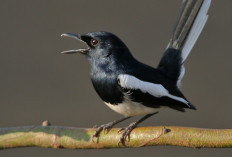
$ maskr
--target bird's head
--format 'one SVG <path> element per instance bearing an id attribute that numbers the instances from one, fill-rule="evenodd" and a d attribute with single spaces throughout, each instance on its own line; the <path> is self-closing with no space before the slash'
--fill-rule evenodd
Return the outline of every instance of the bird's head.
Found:
<path id="1" fill-rule="evenodd" d="M 81 49 L 69 50 L 61 52 L 61 53 L 66 54 L 80 53 L 85 55 L 90 58 L 95 60 L 97 59 L 106 58 L 112 56 L 114 57 L 112 58 L 118 59 L 127 57 L 132 55 L 131 54 L 126 46 L 118 37 L 111 33 L 107 32 L 100 31 L 98 32 L 93 32 L 81 35 L 70 33 L 65 33 L 60 36 L 70 37 L 78 40 L 85 43 L 87 47 L 85 49 Z"/>

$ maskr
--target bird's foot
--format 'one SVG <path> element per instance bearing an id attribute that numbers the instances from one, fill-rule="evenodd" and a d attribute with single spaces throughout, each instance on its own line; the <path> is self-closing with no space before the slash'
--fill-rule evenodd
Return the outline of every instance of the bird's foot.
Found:
<path id="1" fill-rule="evenodd" d="M 96 128 L 96 130 L 92 136 L 91 138 L 94 143 L 94 138 L 97 137 L 99 137 L 101 131 L 104 131 L 105 135 L 106 134 L 111 130 L 114 125 L 114 122 L 109 122 L 109 123 L 98 126 L 99 125 L 96 125 L 92 128 Z"/>
<path id="2" fill-rule="evenodd" d="M 122 134 L 119 140 L 118 145 L 119 147 L 120 143 L 124 146 L 126 146 L 126 140 L 127 138 L 129 142 L 130 140 L 130 134 L 133 129 L 136 128 L 137 124 L 138 123 L 135 122 L 131 123 L 128 127 L 124 128 L 121 128 L 118 132 L 118 133 L 122 133 Z"/>

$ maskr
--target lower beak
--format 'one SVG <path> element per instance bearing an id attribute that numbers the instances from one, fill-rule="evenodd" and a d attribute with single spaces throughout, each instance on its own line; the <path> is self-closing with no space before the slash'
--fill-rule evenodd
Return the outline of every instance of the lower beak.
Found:
<path id="1" fill-rule="evenodd" d="M 80 53 L 87 53 L 89 51 L 89 47 L 85 49 L 81 49 L 69 50 L 63 51 L 60 53 L 65 54 Z M 80 35 L 71 33 L 64 33 L 60 36 L 63 37 L 68 37 L 73 38 L 85 43 L 86 45 L 87 43 L 81 39 Z"/>

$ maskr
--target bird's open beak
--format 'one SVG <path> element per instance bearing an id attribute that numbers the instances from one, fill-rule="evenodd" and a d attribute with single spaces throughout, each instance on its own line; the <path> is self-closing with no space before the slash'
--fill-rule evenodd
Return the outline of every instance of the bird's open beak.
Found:
<path id="1" fill-rule="evenodd" d="M 65 54 L 80 53 L 87 53 L 89 51 L 89 47 L 85 49 L 81 49 L 69 50 L 63 51 L 60 53 Z M 87 46 L 87 43 L 81 39 L 80 35 L 76 34 L 68 33 L 64 33 L 60 36 L 63 37 L 70 37 L 78 40 L 85 43 Z"/>

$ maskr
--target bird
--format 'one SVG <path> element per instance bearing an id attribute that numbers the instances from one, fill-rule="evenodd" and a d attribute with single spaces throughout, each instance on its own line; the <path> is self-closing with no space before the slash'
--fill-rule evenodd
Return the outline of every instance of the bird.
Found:
<path id="1" fill-rule="evenodd" d="M 62 51 L 63 54 L 70 54 L 79 53 L 85 55 L 90 64 L 90 75 L 93 86 L 97 93 L 106 105 L 113 110 L 123 116 L 121 119 L 115 120 L 103 125 L 95 126 L 96 130 L 92 137 L 98 137 L 101 131 L 109 132 L 112 127 L 121 122 L 135 116 L 144 116 L 137 121 L 133 122 L 128 126 L 120 129 L 119 132 L 122 133 L 118 143 L 126 144 L 127 137 L 129 141 L 131 131 L 146 119 L 157 113 L 163 108 L 170 108 L 178 111 L 185 112 L 185 109 L 189 109 L 196 110 L 196 107 L 181 93 L 181 81 L 184 75 L 185 71 L 184 63 L 202 31 L 208 19 L 208 11 L 211 4 L 211 0 L 184 0 L 182 3 L 182 7 L 176 24 L 164 53 L 157 67 L 152 67 L 137 60 L 132 54 L 124 42 L 118 37 L 112 33 L 104 31 L 97 31 L 84 34 L 64 33 L 60 36 L 71 37 L 86 44 L 86 48 L 80 49 Z"/>

